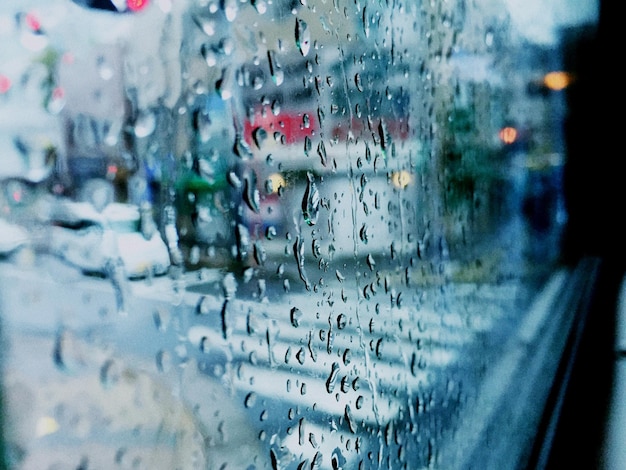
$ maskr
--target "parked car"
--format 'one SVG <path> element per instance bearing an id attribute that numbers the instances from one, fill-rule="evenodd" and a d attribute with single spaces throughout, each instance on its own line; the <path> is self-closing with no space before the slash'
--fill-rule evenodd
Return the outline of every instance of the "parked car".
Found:
<path id="1" fill-rule="evenodd" d="M 0 218 L 0 257 L 8 256 L 27 244 L 29 240 L 27 232 L 19 226 Z"/>
<path id="2" fill-rule="evenodd" d="M 147 209 L 141 209 L 134 205 L 119 203 L 110 203 L 100 213 L 90 203 L 61 200 L 52 205 L 50 213 L 51 219 L 50 249 L 53 253 L 88 273 L 107 274 L 109 269 L 121 261 L 126 274 L 130 278 L 139 278 L 151 275 L 161 275 L 167 272 L 170 265 L 170 258 L 168 250 L 151 216 L 146 214 Z"/>

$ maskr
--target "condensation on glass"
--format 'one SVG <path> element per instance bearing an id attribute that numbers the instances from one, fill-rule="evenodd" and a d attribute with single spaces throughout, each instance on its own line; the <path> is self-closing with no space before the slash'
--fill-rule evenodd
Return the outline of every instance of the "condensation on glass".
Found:
<path id="1" fill-rule="evenodd" d="M 548 389 L 529 381 L 525 364 L 549 321 L 542 307 L 563 281 L 558 241 L 567 216 L 562 194 L 564 91 L 574 78 L 561 70 L 560 30 L 594 23 L 594 7 L 534 6 L 496 0 L 432 2 L 345 0 L 116 0 L 108 1 L 30 0 L 0 5 L 0 300 L 4 452 L 9 468 L 258 469 L 449 468 L 515 468 L 526 456 Z"/>

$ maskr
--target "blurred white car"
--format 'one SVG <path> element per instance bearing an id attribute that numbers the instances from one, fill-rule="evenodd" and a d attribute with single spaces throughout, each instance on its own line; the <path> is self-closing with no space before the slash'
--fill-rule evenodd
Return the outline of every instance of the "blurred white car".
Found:
<path id="1" fill-rule="evenodd" d="M 0 219 L 0 256 L 7 256 L 9 255 L 28 243 L 29 239 L 28 234 L 24 229 L 1 218 Z"/>
<path id="2" fill-rule="evenodd" d="M 66 261 L 89 273 L 110 274 L 109 270 L 121 263 L 128 278 L 138 278 L 153 275 L 160 275 L 166 273 L 170 265 L 170 257 L 169 252 L 147 208 L 143 211 L 134 205 L 119 203 L 110 203 L 100 213 L 88 202 L 58 201 L 51 208 L 51 234 L 49 245 L 51 251 Z"/>

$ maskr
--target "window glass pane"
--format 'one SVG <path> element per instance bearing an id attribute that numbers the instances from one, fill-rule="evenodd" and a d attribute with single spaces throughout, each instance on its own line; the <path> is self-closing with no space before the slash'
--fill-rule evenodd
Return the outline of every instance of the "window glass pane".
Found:
<path id="1" fill-rule="evenodd" d="M 551 383 L 572 317 L 559 306 L 571 271 L 560 264 L 560 240 L 568 216 L 563 195 L 565 91 L 576 77 L 563 69 L 563 41 L 594 26 L 597 5 L 488 0 L 435 2 L 344 0 L 47 0 L 0 5 L 0 255 L 0 298 L 5 455 L 10 468 L 282 469 L 325 468 L 514 468 L 527 460 Z"/>

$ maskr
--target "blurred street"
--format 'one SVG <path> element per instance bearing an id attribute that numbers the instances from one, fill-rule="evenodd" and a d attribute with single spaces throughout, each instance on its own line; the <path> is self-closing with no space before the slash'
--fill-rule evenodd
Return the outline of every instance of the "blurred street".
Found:
<path id="1" fill-rule="evenodd" d="M 84 275 L 52 257 L 42 256 L 20 266 L 5 262 L 0 265 L 0 281 L 4 287 L 0 300 L 5 340 L 9 340 L 5 364 L 10 403 L 17 399 L 16 411 L 25 390 L 39 402 L 31 408 L 32 420 L 20 420 L 22 444 L 35 456 L 51 445 L 68 447 L 65 458 L 78 458 L 86 445 L 104 440 L 112 445 L 108 454 L 116 454 L 119 429 L 135 429 L 138 421 L 155 419 L 141 426 L 141 445 L 132 438 L 127 447 L 153 445 L 163 437 L 157 422 L 170 407 L 147 414 L 146 404 L 137 405 L 137 414 L 105 411 L 126 409 L 131 384 L 146 379 L 161 391 L 153 399 L 173 402 L 178 417 L 187 416 L 170 430 L 175 435 L 184 428 L 194 455 L 204 454 L 216 469 L 219 463 L 265 461 L 270 454 L 287 462 L 299 462 L 336 454 L 346 461 L 346 469 L 378 452 L 380 460 L 405 451 L 426 465 L 431 461 L 458 457 L 476 444 L 469 436 L 487 420 L 521 366 L 520 349 L 501 343 L 513 328 L 519 328 L 520 343 L 533 342 L 565 277 L 557 275 L 537 298 L 538 306 L 525 313 L 512 309 L 522 293 L 519 283 L 438 285 L 418 289 L 407 299 L 398 279 L 337 279 L 319 287 L 315 297 L 294 281 L 294 287 L 286 296 L 282 282 L 267 282 L 262 293 L 230 275 L 216 270 L 194 271 L 174 280 L 166 276 L 116 285 L 107 279 Z M 78 404 L 62 391 L 68 386 L 79 392 L 92 408 L 82 410 L 81 420 L 91 423 L 69 442 L 63 436 L 72 436 L 79 430 L 63 428 L 57 417 L 59 406 L 72 408 Z M 434 422 L 441 435 L 401 443 L 384 434 L 407 423 Z M 30 428 L 55 417 L 50 431 L 40 435 Z M 102 414 L 112 421 L 98 431 L 92 421 Z M 500 361 L 483 376 L 477 363 L 487 364 Z M 486 406 L 479 415 L 470 417 L 474 404 Z M 206 445 L 198 444 L 196 433 L 200 434 Z M 433 445 L 441 449 L 441 455 L 433 453 Z M 333 468 L 327 460 L 319 468 Z"/>

